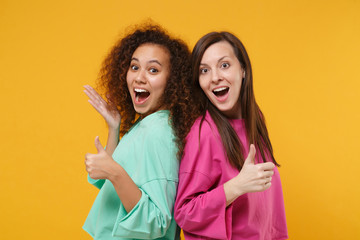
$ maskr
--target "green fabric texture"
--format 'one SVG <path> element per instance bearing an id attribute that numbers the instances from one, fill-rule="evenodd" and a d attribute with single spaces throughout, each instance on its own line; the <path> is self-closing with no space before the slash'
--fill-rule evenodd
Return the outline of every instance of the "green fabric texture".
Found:
<path id="1" fill-rule="evenodd" d="M 172 129 L 169 123 L 169 111 L 165 110 L 161 110 L 150 115 L 141 120 L 138 120 L 126 135 L 122 138 L 113 154 L 113 159 L 121 165 L 131 177 L 142 193 L 141 198 L 135 207 L 128 213 L 123 206 L 111 182 L 107 180 L 95 180 L 88 177 L 89 182 L 100 189 L 99 193 L 92 207 L 83 227 L 94 239 L 104 240 L 113 239 L 176 239 L 176 224 L 173 217 L 173 209 L 178 181 L 178 171 L 179 163 L 176 157 L 177 149 Z"/>

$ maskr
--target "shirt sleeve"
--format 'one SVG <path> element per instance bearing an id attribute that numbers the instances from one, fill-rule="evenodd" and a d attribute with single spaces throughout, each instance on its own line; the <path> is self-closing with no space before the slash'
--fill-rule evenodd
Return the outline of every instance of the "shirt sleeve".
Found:
<path id="1" fill-rule="evenodd" d="M 135 155 L 137 164 L 136 172 L 132 175 L 142 179 L 143 183 L 136 183 L 143 194 L 137 204 L 131 211 L 127 213 L 123 206 L 120 207 L 118 215 L 113 231 L 113 236 L 137 239 L 153 239 L 162 237 L 166 234 L 169 227 L 176 224 L 173 218 L 173 210 L 178 182 L 178 174 L 179 164 L 176 155 L 177 148 L 173 138 L 172 130 L 168 125 L 166 118 L 166 126 L 162 128 L 161 124 L 156 125 L 151 128 L 147 127 L 147 131 L 143 134 L 141 139 L 137 143 L 140 148 Z"/>
<path id="2" fill-rule="evenodd" d="M 231 239 L 232 226 L 232 205 L 226 208 L 226 199 L 223 185 L 220 181 L 221 173 L 221 165 L 224 161 L 224 151 L 221 142 L 208 124 L 204 121 L 201 131 L 200 141 L 198 128 L 192 129 L 188 136 L 187 143 L 185 147 L 183 159 L 181 160 L 179 178 L 179 183 L 177 196 L 174 213 L 175 219 L 186 235 L 190 238 L 195 235 L 215 239 Z"/>
<path id="3" fill-rule="evenodd" d="M 176 191 L 177 182 L 169 181 L 165 179 L 160 180 L 155 180 L 147 183 L 140 187 L 142 194 L 141 198 L 135 207 L 127 214 L 123 206 L 120 209 L 117 221 L 113 230 L 113 236 L 140 239 L 153 239 L 161 237 L 165 235 L 170 225 L 172 218 L 172 212 Z"/>
<path id="4" fill-rule="evenodd" d="M 101 189 L 101 188 L 104 184 L 105 183 L 105 179 L 92 179 L 88 174 L 88 182 L 93 185 L 99 189 Z"/>

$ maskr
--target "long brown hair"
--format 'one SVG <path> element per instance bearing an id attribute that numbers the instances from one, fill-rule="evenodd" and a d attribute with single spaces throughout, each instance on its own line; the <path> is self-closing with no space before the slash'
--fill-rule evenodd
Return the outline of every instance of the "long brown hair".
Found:
<path id="1" fill-rule="evenodd" d="M 137 118 L 137 114 L 133 106 L 130 94 L 127 87 L 126 76 L 130 66 L 131 58 L 134 52 L 140 45 L 148 43 L 159 45 L 167 49 L 170 55 L 170 72 L 163 95 L 159 101 L 161 106 L 170 111 L 170 121 L 175 134 L 179 150 L 178 157 L 181 156 L 185 142 L 185 138 L 195 119 L 196 106 L 191 88 L 191 75 L 190 52 L 187 46 L 182 40 L 172 37 L 161 27 L 152 23 L 148 23 L 137 26 L 123 37 L 117 41 L 103 62 L 99 77 L 99 86 L 109 102 L 115 105 L 119 111 L 121 116 L 120 137 L 127 133 L 134 123 Z"/>
<path id="2" fill-rule="evenodd" d="M 244 163 L 245 158 L 244 153 L 244 147 L 238 137 L 238 136 L 225 115 L 215 107 L 205 95 L 199 84 L 199 69 L 201 60 L 208 47 L 217 42 L 225 41 L 229 43 L 232 47 L 236 56 L 239 61 L 241 66 L 245 71 L 245 77 L 242 82 L 239 99 L 241 106 L 242 117 L 245 122 L 247 137 L 249 144 L 254 144 L 257 150 L 259 151 L 263 161 L 266 162 L 266 154 L 270 155 L 272 161 L 278 166 L 273 154 L 273 149 L 269 138 L 264 116 L 255 100 L 253 88 L 253 80 L 251 64 L 246 49 L 240 40 L 235 36 L 228 32 L 211 32 L 202 37 L 196 44 L 192 53 L 193 81 L 193 85 L 200 100 L 201 109 L 203 111 L 201 123 L 202 124 L 205 118 L 206 111 L 208 111 L 216 125 L 218 130 L 229 162 L 240 171 Z M 199 130 L 201 131 L 201 124 Z"/>

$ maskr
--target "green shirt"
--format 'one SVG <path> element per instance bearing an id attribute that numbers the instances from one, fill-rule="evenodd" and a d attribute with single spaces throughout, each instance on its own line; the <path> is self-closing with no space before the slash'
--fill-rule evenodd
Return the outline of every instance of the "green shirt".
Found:
<path id="1" fill-rule="evenodd" d="M 162 110 L 149 115 L 143 119 L 137 121 L 127 134 L 125 134 L 119 143 L 113 154 L 113 159 L 123 167 L 142 192 L 141 198 L 135 207 L 128 214 L 118 196 L 111 182 L 107 180 L 95 180 L 88 177 L 88 181 L 100 189 L 99 193 L 92 207 L 83 227 L 94 239 L 104 240 L 113 239 L 175 239 L 177 225 L 176 224 L 173 217 L 173 209 L 178 181 L 178 171 L 179 163 L 176 157 L 177 149 L 172 129 L 169 123 L 169 111 Z"/>

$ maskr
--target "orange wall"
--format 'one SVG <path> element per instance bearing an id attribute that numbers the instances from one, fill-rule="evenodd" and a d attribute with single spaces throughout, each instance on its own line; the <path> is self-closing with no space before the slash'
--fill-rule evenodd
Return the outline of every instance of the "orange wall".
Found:
<path id="1" fill-rule="evenodd" d="M 312 1 L 260 1 L 155 1 L 47 1 L 43 0 L 23 1 L 8 1 L 0 0 L 0 107 L 2 114 L 0 121 L 0 180 L 2 187 L 0 202 L 0 219 L 1 239 L 91 239 L 81 228 L 98 190 L 86 183 L 86 174 L 83 161 L 85 152 L 94 152 L 93 140 L 97 134 L 105 143 L 106 133 L 105 123 L 89 105 L 81 89 L 84 84 L 94 84 L 101 61 L 110 47 L 125 27 L 150 17 L 189 43 L 191 47 L 204 34 L 212 30 L 229 30 L 238 35 L 246 45 L 253 64 L 256 97 L 266 117 L 277 160 L 282 164 L 280 171 L 282 178 L 290 239 L 324 239 L 331 240 L 360 238 L 360 189 L 358 185 L 360 164 L 358 150 L 360 128 L 359 124 L 360 84 L 359 64 L 360 48 L 360 2 L 355 0 L 329 1 L 322 0 Z"/>

